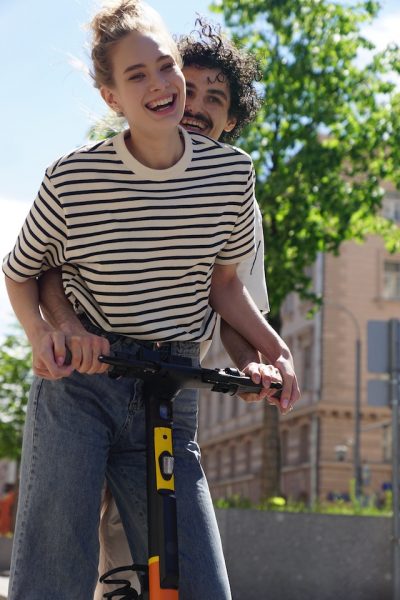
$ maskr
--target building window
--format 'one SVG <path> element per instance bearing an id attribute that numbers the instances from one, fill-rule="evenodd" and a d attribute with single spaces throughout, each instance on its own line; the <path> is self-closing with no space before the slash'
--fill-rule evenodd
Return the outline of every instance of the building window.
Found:
<path id="1" fill-rule="evenodd" d="M 312 350 L 311 345 L 307 345 L 302 348 L 303 362 L 302 360 L 303 365 L 302 380 L 302 387 L 303 391 L 310 391 L 312 388 Z"/>
<path id="2" fill-rule="evenodd" d="M 218 482 L 221 478 L 222 466 L 222 454 L 220 449 L 217 449 L 215 456 L 216 464 L 216 479 Z"/>
<path id="3" fill-rule="evenodd" d="M 391 427 L 388 425 L 382 425 L 382 436 L 383 458 L 384 463 L 390 463 L 392 460 L 392 442 Z"/>
<path id="4" fill-rule="evenodd" d="M 230 476 L 233 477 L 234 477 L 236 469 L 236 447 L 232 445 L 230 448 Z"/>
<path id="5" fill-rule="evenodd" d="M 383 297 L 386 299 L 396 300 L 400 300 L 400 262 L 389 261 L 385 261 L 384 266 L 384 280 Z"/>
<path id="6" fill-rule="evenodd" d="M 304 425 L 300 428 L 299 453 L 299 462 L 304 463 L 309 462 L 309 425 Z"/>
<path id="7" fill-rule="evenodd" d="M 224 394 L 220 393 L 218 395 L 218 407 L 217 422 L 219 423 L 223 421 L 224 413 Z"/>
<path id="8" fill-rule="evenodd" d="M 293 292 L 288 294 L 284 300 L 282 307 L 282 313 L 289 318 L 294 315 L 295 305 L 295 295 Z"/>
<path id="9" fill-rule="evenodd" d="M 288 430 L 286 430 L 282 432 L 281 437 L 281 455 L 282 465 L 284 466 L 288 464 L 288 450 L 289 434 Z"/>
<path id="10" fill-rule="evenodd" d="M 249 440 L 246 442 L 245 449 L 245 460 L 247 474 L 252 472 L 252 442 L 253 441 Z"/>
<path id="11" fill-rule="evenodd" d="M 400 223 L 400 197 L 395 196 L 388 194 L 383 200 L 382 209 L 382 213 L 384 217 L 397 223 Z"/>
<path id="12" fill-rule="evenodd" d="M 232 408 L 232 418 L 236 418 L 238 414 L 239 402 L 239 397 L 235 395 L 231 398 Z"/>
<path id="13" fill-rule="evenodd" d="M 211 423 L 209 422 L 210 416 L 210 407 L 209 398 L 205 397 L 201 399 L 200 406 L 201 425 L 203 426 L 203 424 L 208 426 Z"/>
<path id="14" fill-rule="evenodd" d="M 307 266 L 304 268 L 304 274 L 311 279 L 313 279 L 314 275 L 315 266 L 316 265 L 312 264 Z"/>
<path id="15" fill-rule="evenodd" d="M 208 466 L 208 454 L 205 454 L 204 452 L 202 453 L 201 462 L 202 466 L 205 473 L 207 476 Z"/>

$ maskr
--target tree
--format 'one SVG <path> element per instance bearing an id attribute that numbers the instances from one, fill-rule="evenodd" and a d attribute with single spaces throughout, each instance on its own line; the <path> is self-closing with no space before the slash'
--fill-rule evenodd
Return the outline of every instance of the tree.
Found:
<path id="1" fill-rule="evenodd" d="M 217 3 L 215 9 L 221 12 L 235 39 L 258 56 L 262 71 L 260 85 L 265 101 L 257 121 L 247 129 L 238 144 L 253 155 L 258 179 L 257 198 L 263 211 L 266 246 L 266 270 L 271 298 L 271 316 L 278 325 L 281 304 L 289 292 L 295 291 L 307 298 L 310 294 L 310 281 L 305 268 L 313 264 L 319 252 L 337 252 L 341 243 L 349 239 L 361 240 L 369 233 L 383 234 L 391 251 L 400 249 L 399 231 L 395 226 L 378 215 L 383 195 L 381 180 L 392 179 L 400 186 L 399 144 L 400 140 L 400 94 L 390 73 L 400 72 L 400 50 L 393 46 L 380 53 L 360 33 L 361 26 L 375 17 L 379 10 L 379 3 L 365 0 L 351 6 L 325 0 L 226 0 Z M 371 53 L 367 63 L 363 65 L 358 57 L 361 50 Z"/>
<path id="2" fill-rule="evenodd" d="M 355 4 L 322 0 L 224 0 L 214 4 L 214 9 L 221 13 L 236 42 L 255 53 L 259 59 L 262 72 L 260 86 L 265 102 L 256 122 L 247 128 L 238 144 L 253 156 L 258 179 L 256 192 L 263 214 L 267 279 L 271 305 L 271 323 L 280 330 L 280 306 L 290 292 L 298 292 L 301 297 L 317 300 L 311 289 L 311 281 L 306 268 L 314 263 L 319 252 L 338 252 L 341 242 L 351 239 L 361 241 L 369 234 L 381 234 L 392 252 L 400 249 L 400 229 L 379 215 L 383 197 L 382 180 L 390 179 L 400 186 L 400 95 L 392 73 L 400 73 L 400 52 L 396 45 L 379 52 L 361 33 L 361 27 L 377 17 L 380 7 L 378 2 L 362 0 Z M 266 405 L 264 419 L 264 471 L 266 476 L 262 493 L 267 497 L 279 491 L 279 436 L 277 412 Z"/>
<path id="3" fill-rule="evenodd" d="M 31 363 L 31 349 L 28 342 L 23 333 L 18 331 L 17 333 L 8 335 L 3 342 L 0 351 L 0 457 L 20 460 L 23 428 L 29 391 L 33 377 Z"/>

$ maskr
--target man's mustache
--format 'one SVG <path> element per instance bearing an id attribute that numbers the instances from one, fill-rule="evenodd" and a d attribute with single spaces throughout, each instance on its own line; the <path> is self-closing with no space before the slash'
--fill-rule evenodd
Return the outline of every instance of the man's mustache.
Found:
<path id="1" fill-rule="evenodd" d="M 184 115 L 183 116 L 188 118 L 192 118 L 202 122 L 203 123 L 208 127 L 211 128 L 213 127 L 213 123 L 211 120 L 201 113 L 198 113 L 194 114 L 188 111 L 184 111 Z"/>

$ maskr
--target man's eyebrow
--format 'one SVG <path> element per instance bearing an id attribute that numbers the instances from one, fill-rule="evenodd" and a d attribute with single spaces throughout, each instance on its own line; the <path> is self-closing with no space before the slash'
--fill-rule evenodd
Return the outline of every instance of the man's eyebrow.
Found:
<path id="1" fill-rule="evenodd" d="M 223 90 L 215 88 L 207 88 L 207 93 L 219 96 L 226 100 L 228 103 L 228 97 L 226 93 Z M 186 87 L 196 89 L 196 85 L 190 81 L 186 81 Z"/>
<path id="2" fill-rule="evenodd" d="M 212 88 L 207 89 L 208 93 L 219 96 L 223 98 L 227 101 L 228 101 L 228 97 L 226 93 L 223 90 Z"/>
<path id="3" fill-rule="evenodd" d="M 137 64 L 131 65 L 126 68 L 123 73 L 124 74 L 132 71 L 139 68 L 144 68 L 147 66 L 143 63 L 139 63 Z M 169 55 L 161 55 L 163 56 L 159 56 L 156 61 L 158 63 L 166 59 L 170 59 L 173 58 Z"/>

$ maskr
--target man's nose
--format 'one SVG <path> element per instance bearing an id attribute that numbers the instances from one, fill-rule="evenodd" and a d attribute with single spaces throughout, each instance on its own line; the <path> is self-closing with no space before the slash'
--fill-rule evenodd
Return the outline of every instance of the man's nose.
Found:
<path id="1" fill-rule="evenodd" d="M 194 98 L 186 97 L 185 110 L 193 115 L 204 112 L 201 102 L 198 99 Z"/>

